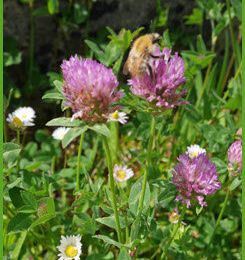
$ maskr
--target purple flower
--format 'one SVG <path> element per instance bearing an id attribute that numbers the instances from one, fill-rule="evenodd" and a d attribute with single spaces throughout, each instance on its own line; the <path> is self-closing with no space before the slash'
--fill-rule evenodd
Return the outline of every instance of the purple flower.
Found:
<path id="1" fill-rule="evenodd" d="M 165 47 L 161 53 L 159 47 L 154 54 L 156 56 L 161 56 L 161 58 L 155 58 L 151 59 L 150 63 L 150 67 L 147 72 L 142 75 L 136 76 L 129 80 L 128 82 L 131 87 L 131 91 L 136 95 L 146 99 L 150 102 L 153 102 L 157 107 L 161 107 L 165 109 L 169 109 L 184 104 L 189 103 L 180 99 L 186 94 L 186 90 L 179 91 L 178 89 L 181 85 L 185 83 L 184 70 L 184 62 L 182 58 L 178 56 L 178 53 L 175 53 L 175 55 L 171 56 L 171 50 Z"/>
<path id="2" fill-rule="evenodd" d="M 207 206 L 204 196 L 212 194 L 216 192 L 221 187 L 221 183 L 219 182 L 218 177 L 215 166 L 209 159 L 206 155 L 202 153 L 195 157 L 191 159 L 187 154 L 180 155 L 178 159 L 179 163 L 175 167 L 173 173 L 173 178 L 172 180 L 177 189 L 180 193 L 180 195 L 176 197 L 176 200 L 181 200 L 183 204 L 186 204 L 189 208 L 192 204 L 190 203 L 196 199 L 201 206 Z"/>
<path id="3" fill-rule="evenodd" d="M 228 151 L 228 159 L 229 163 L 228 166 L 228 170 L 233 174 L 231 175 L 236 175 L 240 173 L 241 173 L 242 169 L 242 141 L 240 140 L 236 140 L 238 141 L 233 142 L 229 148 Z"/>
<path id="4" fill-rule="evenodd" d="M 64 60 L 61 66 L 64 79 L 63 92 L 66 99 L 66 105 L 72 108 L 74 113 L 73 118 L 79 118 L 88 122 L 105 122 L 107 119 L 110 113 L 114 112 L 116 108 L 112 108 L 112 103 L 118 101 L 122 96 L 122 92 L 117 90 L 118 84 L 117 77 L 113 74 L 112 70 L 93 60 L 80 58 L 76 55 L 68 60 Z"/>

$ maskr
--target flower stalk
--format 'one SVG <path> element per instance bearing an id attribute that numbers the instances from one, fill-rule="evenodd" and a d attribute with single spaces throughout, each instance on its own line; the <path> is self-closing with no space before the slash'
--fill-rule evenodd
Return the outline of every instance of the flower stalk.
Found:
<path id="1" fill-rule="evenodd" d="M 181 215 L 177 224 L 175 225 L 172 235 L 166 244 L 165 248 L 164 249 L 160 259 L 165 259 L 167 255 L 168 250 L 172 243 L 172 242 L 174 239 L 178 231 L 185 214 L 186 210 L 186 206 L 185 205 L 182 209 Z"/>
<path id="2" fill-rule="evenodd" d="M 113 167 L 112 162 L 111 155 L 107 139 L 106 137 L 103 137 L 104 148 L 106 156 L 107 165 L 109 174 L 109 183 L 110 189 L 112 193 L 112 205 L 115 217 L 116 226 L 117 232 L 118 240 L 121 244 L 122 240 L 122 237 L 120 225 L 119 216 L 117 208 L 116 198 L 115 193 L 115 185 L 113 175 Z"/>
<path id="3" fill-rule="evenodd" d="M 152 116 L 152 118 L 150 130 L 150 134 L 147 151 L 146 169 L 144 173 L 142 188 L 141 194 L 140 195 L 140 199 L 138 209 L 138 216 L 139 218 L 142 213 L 143 209 L 143 205 L 145 194 L 147 181 L 148 173 L 151 162 L 151 156 L 153 148 L 153 143 L 155 132 L 156 121 L 154 116 Z"/>
<path id="4" fill-rule="evenodd" d="M 80 137 L 79 147 L 78 149 L 77 162 L 76 177 L 76 191 L 79 191 L 80 187 L 80 172 L 81 160 L 81 156 L 83 143 L 84 137 L 84 133 L 82 133 Z"/>
<path id="5" fill-rule="evenodd" d="M 223 205 L 220 211 L 217 221 L 216 220 L 215 226 L 210 239 L 209 244 L 210 246 L 212 242 L 218 227 L 220 224 L 220 222 L 223 216 L 223 214 L 227 205 L 229 196 L 230 194 L 230 190 L 228 186 L 227 189 L 225 199 L 223 203 Z M 208 247 L 209 249 L 209 246 Z"/>

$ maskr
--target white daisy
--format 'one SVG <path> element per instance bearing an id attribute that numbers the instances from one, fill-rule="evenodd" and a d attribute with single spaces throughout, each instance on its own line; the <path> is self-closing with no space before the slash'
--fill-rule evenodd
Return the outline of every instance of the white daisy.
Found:
<path id="1" fill-rule="evenodd" d="M 110 114 L 109 113 L 108 121 L 117 121 L 121 123 L 122 124 L 128 123 L 127 122 L 128 117 L 127 114 L 124 112 L 118 112 L 116 109 L 116 111 Z"/>
<path id="2" fill-rule="evenodd" d="M 194 144 L 195 145 L 192 145 L 188 147 L 187 148 L 187 152 L 186 152 L 191 159 L 194 159 L 192 158 L 196 157 L 201 154 L 206 154 L 206 150 L 202 148 L 198 145 Z"/>
<path id="3" fill-rule="evenodd" d="M 30 107 L 20 107 L 12 113 L 9 114 L 6 120 L 9 122 L 12 127 L 17 128 L 22 128 L 28 126 L 33 126 L 35 125 L 34 122 L 33 122 L 36 116 L 35 111 Z"/>
<path id="4" fill-rule="evenodd" d="M 58 140 L 62 140 L 67 132 L 71 129 L 69 128 L 63 127 L 59 127 L 53 131 L 52 136 L 54 139 Z"/>
<path id="5" fill-rule="evenodd" d="M 81 236 L 79 235 L 74 235 L 70 236 L 61 236 L 60 245 L 56 248 L 61 252 L 58 254 L 59 258 L 58 260 L 70 260 L 74 259 L 75 260 L 79 260 L 82 252 L 81 247 L 82 249 Z"/>
<path id="6" fill-rule="evenodd" d="M 113 173 L 114 179 L 118 182 L 123 182 L 129 179 L 133 176 L 134 176 L 134 174 L 132 170 L 132 169 L 125 167 L 127 166 L 122 166 L 116 165 L 114 167 Z"/>

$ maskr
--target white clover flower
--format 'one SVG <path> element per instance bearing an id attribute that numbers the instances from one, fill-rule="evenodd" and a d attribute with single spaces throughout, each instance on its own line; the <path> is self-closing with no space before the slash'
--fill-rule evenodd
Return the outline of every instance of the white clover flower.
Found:
<path id="1" fill-rule="evenodd" d="M 67 132 L 71 129 L 69 128 L 63 127 L 59 127 L 53 131 L 52 136 L 54 139 L 58 140 L 62 140 Z"/>
<path id="2" fill-rule="evenodd" d="M 194 144 L 195 145 L 192 145 L 188 147 L 187 148 L 187 152 L 186 152 L 191 159 L 194 159 L 192 158 L 196 157 L 201 154 L 206 154 L 206 150 L 202 148 L 198 145 Z"/>
<path id="3" fill-rule="evenodd" d="M 34 122 L 33 122 L 36 116 L 35 111 L 30 107 L 20 107 L 12 113 L 9 114 L 6 120 L 9 122 L 10 126 L 14 127 L 15 128 L 23 128 L 29 126 L 33 126 L 35 125 Z"/>
<path id="4" fill-rule="evenodd" d="M 123 182 L 129 179 L 133 176 L 134 176 L 134 174 L 132 170 L 132 169 L 125 167 L 127 166 L 122 166 L 116 165 L 114 167 L 113 173 L 114 179 L 118 182 Z"/>
<path id="5" fill-rule="evenodd" d="M 127 114 L 124 112 L 118 112 L 116 109 L 116 111 L 110 114 L 109 115 L 108 119 L 109 123 L 111 121 L 117 121 L 121 123 L 122 124 L 128 123 L 127 122 L 128 117 Z"/>
<path id="6" fill-rule="evenodd" d="M 60 245 L 56 248 L 61 252 L 58 254 L 59 258 L 58 260 L 79 260 L 82 252 L 81 247 L 82 249 L 81 236 L 79 235 L 74 235 L 70 236 L 61 236 Z"/>

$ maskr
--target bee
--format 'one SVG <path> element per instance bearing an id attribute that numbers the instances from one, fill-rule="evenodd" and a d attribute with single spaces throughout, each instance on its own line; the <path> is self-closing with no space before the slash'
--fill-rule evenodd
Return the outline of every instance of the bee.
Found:
<path id="1" fill-rule="evenodd" d="M 159 41 L 160 37 L 161 36 L 157 33 L 153 33 L 149 34 L 146 34 L 137 38 L 133 43 L 133 44 L 123 68 L 123 74 L 126 75 L 130 74 L 131 77 L 141 75 L 149 69 L 150 69 L 149 62 L 151 58 L 157 58 L 159 57 L 153 55 L 154 49 L 158 46 L 157 42 Z"/>

